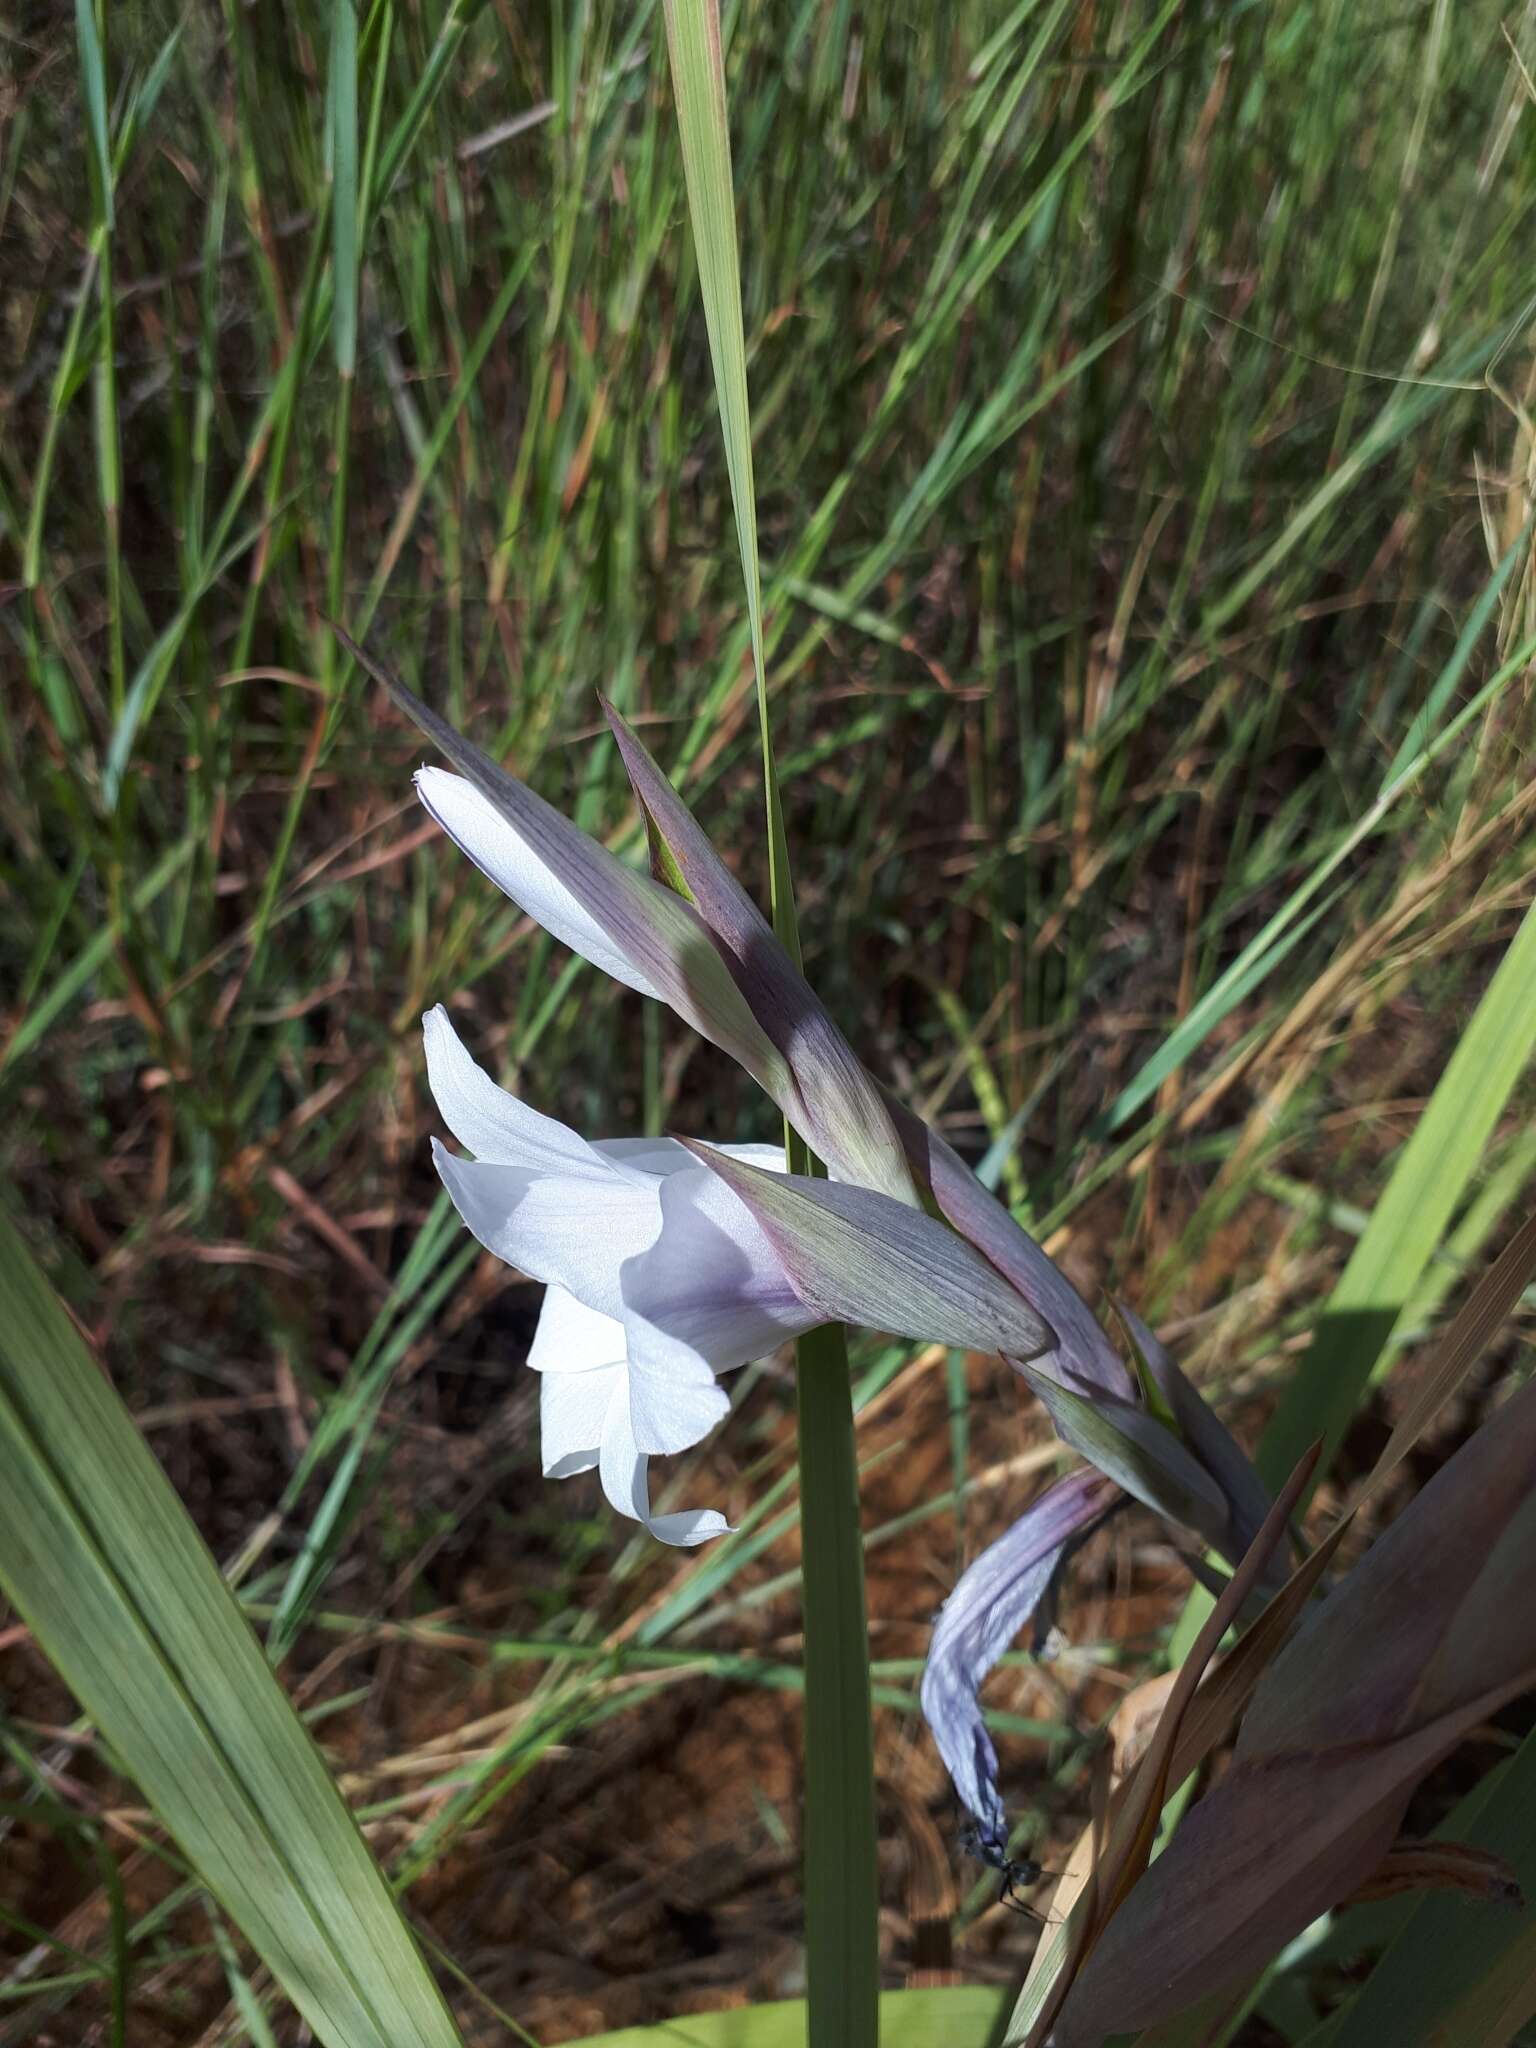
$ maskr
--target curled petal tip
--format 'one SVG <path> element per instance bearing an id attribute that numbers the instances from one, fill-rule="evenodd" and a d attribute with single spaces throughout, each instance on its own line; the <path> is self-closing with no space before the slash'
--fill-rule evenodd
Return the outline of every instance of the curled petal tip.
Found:
<path id="1" fill-rule="evenodd" d="M 1072 1545 L 1080 1541 L 1125 1497 L 1114 1483 L 1086 1466 L 1044 1491 L 1007 1532 L 974 1560 L 956 1585 L 937 1617 L 920 1688 L 921 1707 L 961 1801 L 976 1821 L 984 1839 L 1006 1841 L 1006 1814 L 998 1787 L 998 1760 L 978 1702 L 981 1684 L 1036 1611 Z"/>

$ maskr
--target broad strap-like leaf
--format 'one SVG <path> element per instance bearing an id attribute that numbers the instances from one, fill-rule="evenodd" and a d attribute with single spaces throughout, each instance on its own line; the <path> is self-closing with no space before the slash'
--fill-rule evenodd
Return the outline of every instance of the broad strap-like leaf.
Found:
<path id="1" fill-rule="evenodd" d="M 1222 1983 L 1241 1980 L 1370 1874 L 1392 1842 L 1419 1779 L 1473 1726 L 1536 1683 L 1536 1610 L 1528 1596 L 1536 1550 L 1536 1385 L 1511 1398 L 1439 1472 L 1346 1577 L 1304 1619 L 1255 1690 L 1227 1776 L 1182 1822 L 1172 1842 L 1103 1933 L 1062 2016 L 1062 2048 L 1169 2017 Z"/>
<path id="2" fill-rule="evenodd" d="M 186 1856 L 327 2048 L 461 2048 L 460 2037 L 371 1854 L 206 1547 L 116 1395 L 10 1225 L 0 1223 L 0 1584 Z"/>
<path id="3" fill-rule="evenodd" d="M 1171 2017 L 1225 1983 L 1243 1980 L 1371 1874 L 1396 1838 L 1415 1786 L 1466 1734 L 1536 1680 L 1536 1670 L 1380 1747 L 1342 1748 L 1313 1755 L 1302 1750 L 1247 1767 L 1240 1763 L 1184 1819 L 1171 1843 L 1111 1919 L 1066 2001 L 1051 2037 L 1053 2048 L 1097 2048 L 1106 2038 Z"/>
<path id="4" fill-rule="evenodd" d="M 1155 1839 L 1158 1815 L 1168 1793 L 1180 1729 L 1205 1671 L 1222 1638 L 1267 1571 L 1317 1456 L 1314 1448 L 1297 1466 L 1248 1550 L 1236 1566 L 1177 1675 L 1146 1751 L 1118 1791 L 1113 1822 L 1103 1848 L 1088 1870 L 1065 1927 L 1049 1948 L 1038 1952 L 1007 2029 L 1006 2043 L 1038 2048 L 1057 2039 L 1053 2024 L 1069 2002 L 1083 1961 L 1118 1923 L 1126 1895 L 1137 1897 L 1136 1876 L 1145 1871 Z"/>
<path id="5" fill-rule="evenodd" d="M 1513 1757 L 1472 1791 L 1438 1832 L 1437 1849 L 1450 1849 L 1449 1835 L 1467 1852 L 1481 1853 L 1527 1876 L 1526 1900 L 1471 1910 L 1457 1893 L 1438 1891 L 1420 1896 L 1368 1978 L 1343 2008 L 1336 2009 L 1327 2048 L 1378 2048 L 1381 2043 L 1411 2040 L 1417 2030 L 1427 2039 L 1497 2048 L 1517 2040 L 1536 2011 L 1536 1905 L 1529 1896 L 1531 1873 L 1536 1872 L 1536 1733 L 1528 1734 Z"/>
<path id="6" fill-rule="evenodd" d="M 1536 1662 L 1536 1603 L 1528 1592 L 1536 1567 L 1536 1384 L 1528 1383 L 1502 1405 L 1433 1477 L 1308 1617 L 1269 1673 L 1245 1719 L 1239 1755 L 1276 1754 L 1295 1741 L 1316 1745 L 1385 1740 L 1415 1719 L 1445 1712 L 1470 1690 L 1479 1691 Z"/>

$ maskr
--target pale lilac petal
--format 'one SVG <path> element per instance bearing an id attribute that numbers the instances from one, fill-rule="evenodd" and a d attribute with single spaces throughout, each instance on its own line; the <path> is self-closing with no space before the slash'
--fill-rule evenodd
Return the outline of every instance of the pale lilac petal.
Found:
<path id="1" fill-rule="evenodd" d="M 629 1171 L 641 1171 L 662 1178 L 686 1168 L 697 1167 L 698 1162 L 688 1148 L 675 1138 L 655 1136 L 595 1140 L 591 1149 Z M 732 1157 L 744 1159 L 766 1171 L 784 1172 L 785 1160 L 782 1146 L 757 1143 L 721 1145 L 719 1150 Z"/>
<path id="2" fill-rule="evenodd" d="M 534 1370 L 547 1373 L 586 1372 L 593 1368 L 613 1364 L 622 1365 L 625 1358 L 625 1338 L 622 1323 L 585 1305 L 561 1286 L 553 1285 L 547 1287 L 527 1363 Z"/>
<path id="3" fill-rule="evenodd" d="M 519 1166 L 462 1160 L 433 1139 L 434 1162 L 465 1224 L 486 1248 L 509 1265 L 535 1279 L 560 1285 L 589 1307 L 611 1317 L 624 1314 L 619 1279 L 622 1264 L 654 1243 L 660 1224 L 659 1188 L 665 1183 L 628 1177 L 616 1170 L 596 1179 L 542 1173 Z"/>
<path id="4" fill-rule="evenodd" d="M 495 882 L 560 938 L 624 984 L 668 1003 L 680 1017 L 741 1063 L 789 1116 L 803 1107 L 793 1074 L 755 1016 L 720 946 L 690 901 L 626 865 L 457 732 L 358 644 L 334 628 L 349 652 L 461 772 L 424 769 L 418 779 L 418 792 L 434 817 Z"/>
<path id="5" fill-rule="evenodd" d="M 730 1400 L 707 1367 L 687 1361 L 681 1374 L 635 1371 L 625 1359 L 625 1330 L 620 1322 L 590 1310 L 560 1287 L 549 1287 L 527 1363 L 542 1374 L 541 1410 L 546 1474 L 558 1476 L 596 1464 L 610 1402 L 621 1394 L 634 1437 L 637 1410 L 645 1425 L 640 1431 L 648 1452 L 677 1452 L 698 1443 L 728 1412 Z M 561 1461 L 560 1471 L 552 1470 L 552 1457 Z"/>
<path id="6" fill-rule="evenodd" d="M 673 1138 L 660 1135 L 592 1140 L 593 1149 L 603 1158 L 631 1173 L 643 1173 L 659 1179 L 696 1163 L 683 1145 Z"/>
<path id="7" fill-rule="evenodd" d="M 661 994 L 638 965 L 611 938 L 529 840 L 469 780 L 434 767 L 423 767 L 414 775 L 418 796 L 432 817 L 484 874 L 550 934 L 611 977 L 653 998 Z M 622 866 L 592 841 L 592 856 Z M 558 822 L 570 833 L 577 830 L 562 819 Z"/>
<path id="8" fill-rule="evenodd" d="M 647 1452 L 677 1448 L 662 1440 L 655 1388 L 663 1384 L 696 1383 L 701 1372 L 726 1371 L 768 1353 L 823 1319 L 801 1302 L 772 1243 L 735 1194 L 712 1173 L 696 1166 L 693 1172 L 673 1174 L 659 1185 L 663 1225 L 655 1244 L 625 1265 L 621 1281 L 638 1441 Z"/>
<path id="9" fill-rule="evenodd" d="M 1123 1498 L 1119 1487 L 1090 1468 L 1081 1468 L 1045 1491 L 1004 1535 L 980 1555 L 962 1576 L 936 1619 L 920 1691 L 921 1707 L 961 1801 L 976 1819 L 984 1844 L 1000 1848 L 1008 1841 L 1008 1820 L 997 1784 L 998 1760 L 977 1696 L 982 1683 L 1038 1607 L 1066 1550 Z"/>
<path id="10" fill-rule="evenodd" d="M 456 1139 L 481 1161 L 512 1165 L 543 1173 L 571 1175 L 600 1180 L 610 1178 L 614 1167 L 596 1149 L 567 1126 L 536 1111 L 493 1081 L 476 1063 L 458 1037 L 446 1010 L 440 1004 L 422 1018 L 429 1084 L 440 1114 Z"/>
<path id="11" fill-rule="evenodd" d="M 651 1513 L 646 1455 L 638 1448 L 631 1425 L 627 1390 L 621 1384 L 608 1408 L 601 1445 L 600 1474 L 605 1494 L 617 1511 L 641 1522 L 660 1540 L 679 1547 L 689 1547 L 728 1532 L 730 1524 L 715 1510 L 687 1510 L 656 1516 Z"/>
<path id="12" fill-rule="evenodd" d="M 730 1143 L 716 1146 L 715 1149 L 731 1158 L 741 1160 L 764 1171 L 784 1173 L 787 1169 L 783 1145 L 758 1143 Z"/>
<path id="13" fill-rule="evenodd" d="M 558 938 L 622 983 L 661 1001 L 742 1064 L 787 1112 L 799 1109 L 799 1097 L 790 1070 L 757 1021 L 716 942 L 692 905 L 648 876 L 627 866 L 458 734 L 362 652 L 355 651 L 463 773 L 424 767 L 416 777 L 418 792 L 430 813 L 492 880 Z"/>
<path id="14" fill-rule="evenodd" d="M 605 1422 L 612 1399 L 624 1380 L 623 1364 L 610 1364 L 584 1370 L 544 1372 L 540 1384 L 541 1466 L 546 1477 L 561 1478 L 590 1469 L 598 1463 Z"/>
<path id="15" fill-rule="evenodd" d="M 648 1454 L 671 1455 L 695 1445 L 726 1416 L 730 1406 L 729 1396 L 706 1364 L 683 1358 L 669 1358 L 663 1363 L 637 1360 L 631 1355 L 627 1375 L 631 1422 L 637 1446 Z"/>

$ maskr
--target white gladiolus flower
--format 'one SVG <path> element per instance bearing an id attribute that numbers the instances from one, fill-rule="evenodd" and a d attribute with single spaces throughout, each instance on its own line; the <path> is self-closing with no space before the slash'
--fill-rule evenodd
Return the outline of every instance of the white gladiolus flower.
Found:
<path id="1" fill-rule="evenodd" d="M 475 1158 L 461 1158 L 434 1142 L 435 1164 L 462 1218 L 486 1249 L 549 1288 L 528 1362 L 541 1373 L 542 1468 L 556 1478 L 597 1467 L 610 1503 L 671 1544 L 696 1544 L 729 1526 L 713 1509 L 652 1515 L 646 1462 L 697 1444 L 728 1410 L 730 1400 L 715 1375 L 757 1358 L 822 1319 L 795 1294 L 781 1257 L 739 1196 L 682 1145 L 662 1138 L 590 1142 L 501 1089 L 471 1059 L 440 1006 L 423 1018 L 430 1085 L 445 1123 Z M 762 1169 L 783 1167 L 777 1147 L 722 1148 Z"/>

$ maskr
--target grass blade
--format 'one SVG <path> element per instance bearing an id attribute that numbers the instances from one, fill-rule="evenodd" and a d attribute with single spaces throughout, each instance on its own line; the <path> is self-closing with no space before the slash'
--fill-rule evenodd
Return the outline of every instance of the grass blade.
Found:
<path id="1" fill-rule="evenodd" d="M 1284 1394 L 1259 1450 L 1260 1470 L 1271 1483 L 1293 1463 L 1300 1449 L 1321 1434 L 1325 1444 L 1320 1473 L 1328 1464 L 1485 1151 L 1489 1138 L 1536 1043 L 1536 912 L 1529 909 L 1449 1061 L 1421 1118 L 1395 1163 L 1390 1180 L 1335 1289 L 1311 1345 Z"/>
<path id="2" fill-rule="evenodd" d="M 758 698 L 769 833 L 770 889 L 774 929 L 798 966 L 801 960 L 788 851 L 770 733 L 745 347 L 720 22 L 717 0 L 667 0 L 665 12 L 672 74 L 697 262 L 745 583 Z"/>
<path id="3" fill-rule="evenodd" d="M 100 185 L 100 203 L 103 220 L 109 228 L 113 225 L 113 177 L 105 69 L 105 54 L 94 0 L 76 0 L 75 16 L 82 85 L 94 174 Z"/>
<path id="4" fill-rule="evenodd" d="M 353 0 L 334 0 L 328 96 L 327 150 L 332 182 L 333 286 L 332 341 L 338 376 L 347 381 L 353 377 L 356 359 L 358 276 L 359 269 L 358 212 L 357 24 Z"/>
<path id="5" fill-rule="evenodd" d="M 9 1223 L 0 1221 L 0 1479 L 8 1509 L 0 1529 L 0 1581 L 58 1669 L 213 1892 L 328 2048 L 459 2048 L 460 2038 L 362 1838 L 203 1543 L 115 1394 Z"/>

